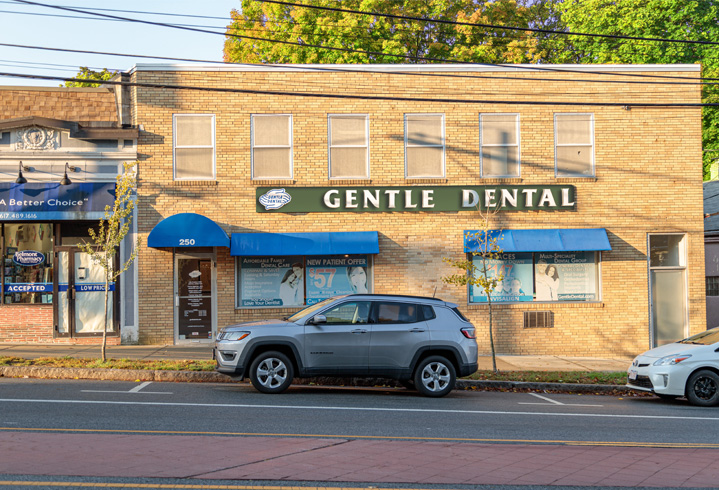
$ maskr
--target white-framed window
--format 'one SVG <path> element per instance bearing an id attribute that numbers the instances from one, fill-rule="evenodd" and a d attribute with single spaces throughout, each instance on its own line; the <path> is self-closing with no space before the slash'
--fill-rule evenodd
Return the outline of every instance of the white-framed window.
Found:
<path id="1" fill-rule="evenodd" d="M 445 141 L 444 114 L 405 114 L 405 178 L 441 178 L 445 176 Z"/>
<path id="2" fill-rule="evenodd" d="M 292 116 L 287 114 L 252 114 L 251 119 L 252 175 L 252 179 L 291 179 L 293 175 L 293 153 Z"/>
<path id="3" fill-rule="evenodd" d="M 594 118 L 592 113 L 567 113 L 554 115 L 555 141 L 555 177 L 591 177 L 595 176 L 594 153 Z"/>
<path id="4" fill-rule="evenodd" d="M 520 147 L 519 114 L 479 114 L 480 136 L 480 157 L 481 177 L 488 178 L 498 177 L 503 178 L 520 176 Z"/>
<path id="5" fill-rule="evenodd" d="M 328 119 L 329 165 L 329 179 L 369 179 L 369 117 L 365 114 L 329 114 Z"/>
<path id="6" fill-rule="evenodd" d="M 173 114 L 173 176 L 175 180 L 212 180 L 216 179 L 215 166 L 215 114 Z"/>

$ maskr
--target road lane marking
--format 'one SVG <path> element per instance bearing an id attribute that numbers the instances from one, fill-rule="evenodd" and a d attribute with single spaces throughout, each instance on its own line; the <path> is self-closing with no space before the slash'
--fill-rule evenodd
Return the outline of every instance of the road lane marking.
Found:
<path id="1" fill-rule="evenodd" d="M 551 403 L 527 402 L 518 402 L 518 404 L 523 405 L 545 405 L 543 406 L 554 404 L 554 405 L 571 406 L 597 407 L 601 407 L 604 405 L 592 404 L 566 404 L 549 398 L 535 393 L 530 393 L 528 394 L 544 400 Z"/>
<path id="2" fill-rule="evenodd" d="M 174 394 L 171 392 L 146 392 L 148 391 L 141 392 L 141 390 L 152 383 L 151 381 L 146 381 L 128 391 L 121 391 L 99 390 L 81 390 L 81 392 L 92 393 L 132 393 L 153 394 Z"/>
<path id="3" fill-rule="evenodd" d="M 315 406 L 247 404 L 194 403 L 178 402 L 150 402 L 128 401 L 80 400 L 17 399 L 0 399 L 1 403 L 69 404 L 110 405 L 128 405 L 151 406 L 214 408 L 227 408 L 297 410 L 349 411 L 416 413 L 457 414 L 480 415 L 527 415 L 557 417 L 581 417 L 627 419 L 669 420 L 719 421 L 719 417 L 695 416 L 644 415 L 634 414 L 616 414 L 553 412 L 533 412 L 443 409 L 361 407 L 335 406 L 337 407 Z"/>

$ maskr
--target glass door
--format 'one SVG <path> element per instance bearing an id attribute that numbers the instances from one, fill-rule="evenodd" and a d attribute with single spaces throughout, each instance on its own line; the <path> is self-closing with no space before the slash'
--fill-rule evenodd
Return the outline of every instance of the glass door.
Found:
<path id="1" fill-rule="evenodd" d="M 80 337 L 85 336 L 101 336 L 105 327 L 105 288 L 104 269 L 87 254 L 76 247 L 57 247 L 57 286 L 58 296 L 55 315 L 56 336 Z M 109 283 L 108 292 L 107 329 L 108 335 L 117 335 L 115 283 Z"/>
<path id="2" fill-rule="evenodd" d="M 175 272 L 175 337 L 177 343 L 194 342 L 209 342 L 213 340 L 216 329 L 216 280 L 213 254 L 180 255 L 176 255 Z"/>
<path id="3" fill-rule="evenodd" d="M 652 346 L 657 346 L 673 342 L 688 337 L 686 257 L 686 236 L 682 234 L 650 234 L 649 239 L 649 252 L 651 332 Z"/>

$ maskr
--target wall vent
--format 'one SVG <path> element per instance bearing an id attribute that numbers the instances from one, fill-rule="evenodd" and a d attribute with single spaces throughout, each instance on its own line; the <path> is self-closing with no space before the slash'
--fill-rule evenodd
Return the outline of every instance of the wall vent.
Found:
<path id="1" fill-rule="evenodd" d="M 523 317 L 524 325 L 523 323 L 523 328 L 553 328 L 553 313 L 549 311 L 525 311 Z"/>

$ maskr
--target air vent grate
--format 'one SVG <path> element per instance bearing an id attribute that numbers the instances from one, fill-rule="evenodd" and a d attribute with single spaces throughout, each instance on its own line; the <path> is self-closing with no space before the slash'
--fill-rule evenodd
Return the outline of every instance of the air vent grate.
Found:
<path id="1" fill-rule="evenodd" d="M 553 328 L 553 313 L 549 311 L 525 311 L 523 317 L 524 324 L 522 328 Z"/>

